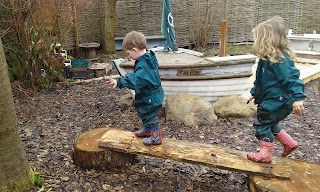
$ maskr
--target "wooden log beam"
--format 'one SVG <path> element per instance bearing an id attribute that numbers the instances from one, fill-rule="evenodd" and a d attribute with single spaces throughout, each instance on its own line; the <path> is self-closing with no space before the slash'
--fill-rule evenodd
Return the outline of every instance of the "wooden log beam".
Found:
<path id="1" fill-rule="evenodd" d="M 290 180 L 266 179 L 260 176 L 249 176 L 249 186 L 250 192 L 258 192 L 265 191 L 280 192 L 299 191 L 303 192 L 312 191 L 319 191 L 320 187 L 320 165 L 318 164 L 306 162 L 288 158 L 287 160 L 290 167 L 291 177 L 290 175 Z"/>
<path id="2" fill-rule="evenodd" d="M 123 152 L 131 154 L 139 154 L 174 160 L 182 162 L 198 164 L 218 168 L 245 173 L 251 175 L 255 175 L 266 176 L 272 178 L 285 179 L 289 179 L 291 173 L 290 172 L 286 158 L 274 157 L 272 164 L 255 163 L 247 159 L 246 153 L 240 151 L 208 144 L 185 141 L 168 138 L 164 138 L 162 145 L 156 146 L 145 146 L 142 139 L 134 136 L 134 133 L 120 129 L 111 128 L 101 138 L 99 141 L 99 147 L 120 152 Z"/>
<path id="3" fill-rule="evenodd" d="M 304 83 L 308 83 L 310 81 L 314 80 L 318 78 L 320 78 L 320 64 L 316 65 L 314 65 L 314 66 L 303 69 L 300 69 L 300 79 L 303 80 Z"/>

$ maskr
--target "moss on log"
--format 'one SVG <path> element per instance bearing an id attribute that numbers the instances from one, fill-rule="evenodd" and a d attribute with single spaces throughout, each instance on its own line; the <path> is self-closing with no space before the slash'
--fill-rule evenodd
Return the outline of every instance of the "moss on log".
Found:
<path id="1" fill-rule="evenodd" d="M 3 192 L 12 192 L 27 191 L 31 189 L 31 188 L 35 186 L 34 174 L 36 174 L 30 169 L 29 169 L 27 174 L 26 177 L 21 178 L 18 182 L 18 180 L 8 180 L 9 182 L 4 185 L 1 185 L 0 183 L 0 191 Z"/>

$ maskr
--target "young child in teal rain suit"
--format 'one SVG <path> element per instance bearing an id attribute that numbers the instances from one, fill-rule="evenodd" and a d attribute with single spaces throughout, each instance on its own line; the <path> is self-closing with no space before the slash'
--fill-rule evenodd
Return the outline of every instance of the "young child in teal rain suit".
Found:
<path id="1" fill-rule="evenodd" d="M 162 142 L 162 137 L 158 117 L 158 113 L 162 106 L 164 95 L 158 70 L 158 63 L 155 54 L 150 50 L 146 50 L 147 44 L 145 37 L 141 32 L 131 31 L 125 37 L 122 45 L 125 52 L 128 53 L 129 57 L 135 60 L 134 72 L 121 77 L 116 80 L 112 79 L 108 79 L 107 83 L 114 87 L 125 88 L 131 89 L 135 91 L 135 105 L 138 115 L 141 119 L 144 127 L 140 130 L 135 132 L 135 135 L 139 137 L 145 137 L 143 143 L 146 145 L 160 145 Z"/>
<path id="2" fill-rule="evenodd" d="M 257 25 L 253 30 L 253 40 L 254 38 L 253 53 L 259 58 L 254 85 L 250 92 L 252 96 L 248 101 L 248 104 L 253 98 L 257 108 L 257 114 L 253 125 L 256 130 L 256 136 L 259 141 L 260 147 L 260 151 L 255 153 L 250 153 L 246 155 L 251 161 L 267 163 L 271 163 L 274 147 L 274 139 L 279 141 L 284 146 L 283 157 L 288 155 L 299 146 L 298 142 L 292 139 L 290 135 L 285 132 L 279 122 L 288 116 L 292 111 L 298 115 L 301 115 L 304 108 L 303 104 L 306 96 L 304 92 L 304 83 L 299 79 L 300 73 L 292 61 L 293 55 L 289 47 L 289 42 L 287 38 L 285 29 L 282 18 L 275 17 Z"/>

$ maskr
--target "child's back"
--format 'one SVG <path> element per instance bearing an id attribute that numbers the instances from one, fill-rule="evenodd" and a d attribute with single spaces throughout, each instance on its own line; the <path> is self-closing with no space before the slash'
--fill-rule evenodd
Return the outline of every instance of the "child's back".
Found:
<path id="1" fill-rule="evenodd" d="M 162 139 L 158 117 L 158 113 L 161 108 L 164 97 L 164 93 L 161 85 L 161 81 L 160 76 L 158 70 L 158 62 L 154 53 L 154 52 L 146 50 L 146 41 L 145 36 L 141 33 L 134 31 L 132 31 L 125 36 L 123 43 L 123 47 L 126 52 L 131 58 L 135 59 L 134 72 L 121 77 L 116 80 L 109 80 L 108 83 L 114 87 L 117 86 L 120 88 L 127 88 L 131 89 L 135 91 L 135 107 L 137 111 L 138 115 L 142 121 L 143 125 L 143 129 L 135 132 L 135 135 L 139 137 L 148 137 L 144 139 L 144 144 L 149 145 L 158 145 L 162 143 Z"/>
<path id="2" fill-rule="evenodd" d="M 248 101 L 249 103 L 253 98 L 257 107 L 257 115 L 253 125 L 256 130 L 256 136 L 259 141 L 260 147 L 260 152 L 250 153 L 247 156 L 251 161 L 270 163 L 272 160 L 272 156 L 274 148 L 274 138 L 284 145 L 283 157 L 288 155 L 298 147 L 298 142 L 292 139 L 290 135 L 285 132 L 279 122 L 288 116 L 293 110 L 296 114 L 301 115 L 303 110 L 303 102 L 306 96 L 304 92 L 304 83 L 299 79 L 300 73 L 292 61 L 293 55 L 289 47 L 289 42 L 286 35 L 286 31 L 281 18 L 276 17 L 261 23 L 254 28 L 253 33 L 254 43 L 252 52 L 260 58 L 258 64 L 256 72 L 256 79 L 253 87 L 250 92 L 252 96 Z"/>

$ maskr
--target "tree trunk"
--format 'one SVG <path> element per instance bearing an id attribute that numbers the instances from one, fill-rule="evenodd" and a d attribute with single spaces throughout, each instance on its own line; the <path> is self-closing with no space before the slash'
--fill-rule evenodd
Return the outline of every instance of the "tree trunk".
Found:
<path id="1" fill-rule="evenodd" d="M 7 65 L 1 39 L 0 40 L 0 191 L 24 191 L 29 189 L 33 186 L 32 180 L 30 175 L 31 173 L 19 134 L 17 117 L 15 111 L 15 107 L 10 83 L 9 78 Z"/>
<path id="2" fill-rule="evenodd" d="M 115 41 L 115 24 L 116 8 L 116 4 L 117 0 L 106 0 L 105 9 L 105 18 L 104 33 L 103 49 L 106 54 L 112 54 L 116 52 Z"/>

